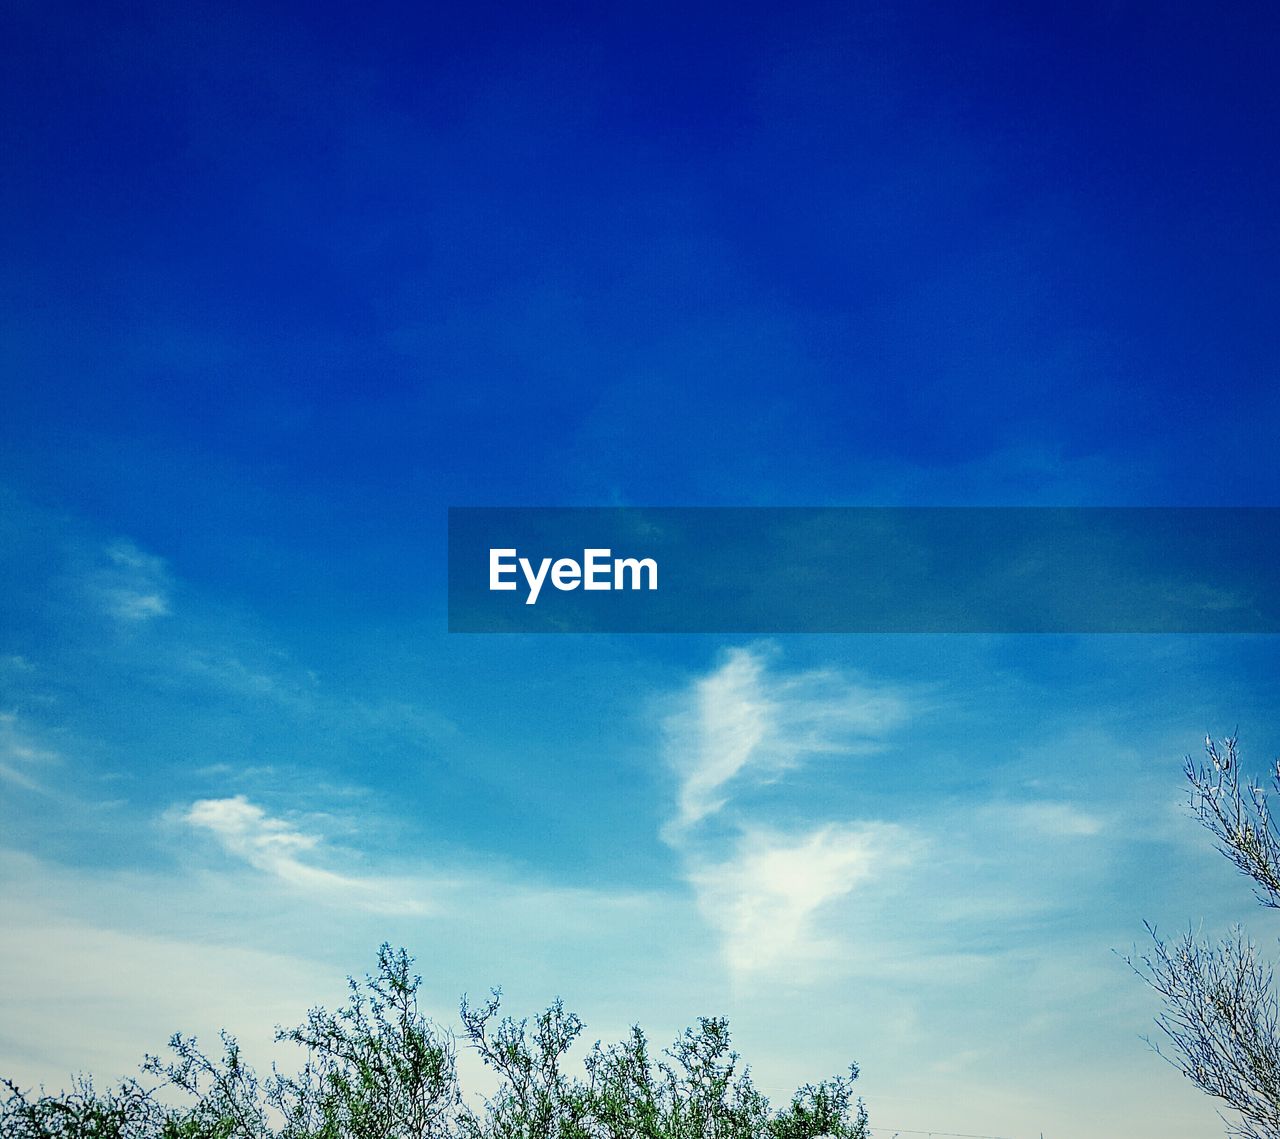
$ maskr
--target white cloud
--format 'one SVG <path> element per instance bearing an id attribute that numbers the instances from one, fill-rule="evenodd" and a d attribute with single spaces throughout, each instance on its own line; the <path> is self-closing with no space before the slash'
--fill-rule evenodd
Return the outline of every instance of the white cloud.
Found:
<path id="1" fill-rule="evenodd" d="M 125 589 L 105 591 L 104 596 L 112 615 L 124 621 L 144 621 L 154 617 L 167 615 L 170 611 L 167 599 L 158 593 L 141 594 Z"/>
<path id="2" fill-rule="evenodd" d="M 426 907 L 420 899 L 405 895 L 406 885 L 389 880 L 344 875 L 313 864 L 307 857 L 316 855 L 322 841 L 319 836 L 304 833 L 287 820 L 274 817 L 242 795 L 229 798 L 199 800 L 182 816 L 185 823 L 211 833 L 225 850 L 257 869 L 297 888 L 375 912 L 407 914 L 424 912 Z"/>
<path id="3" fill-rule="evenodd" d="M 698 864 L 689 874 L 705 917 L 722 935 L 725 960 L 736 978 L 783 967 L 792 973 L 798 964 L 815 965 L 839 955 L 839 943 L 823 937 L 817 921 L 823 908 L 847 895 L 881 869 L 901 859 L 901 829 L 883 824 L 831 824 L 798 836 L 784 836 L 759 829 L 741 834 L 733 857 L 723 862 Z"/>
<path id="4" fill-rule="evenodd" d="M 726 800 L 720 790 L 762 753 L 774 728 L 775 708 L 762 688 L 763 662 L 754 654 L 741 650 L 731 653 L 719 669 L 695 683 L 691 708 L 675 721 L 668 754 L 681 779 L 676 824 L 685 829 L 720 809 Z"/>
<path id="5" fill-rule="evenodd" d="M 295 1022 L 310 1003 L 334 988 L 335 974 L 302 957 L 131 930 L 114 930 L 53 912 L 50 906 L 28 903 L 6 898 L 6 921 L 0 925 L 0 964 L 7 976 L 23 980 L 7 987 L 0 1027 L 0 1073 L 28 1087 L 44 1081 L 61 1087 L 72 1070 L 89 1070 L 104 1083 L 136 1072 L 145 1052 L 157 1052 L 176 1027 L 199 1034 L 203 1045 L 216 1047 L 215 1029 L 225 1025 L 237 1033 L 258 1065 L 271 1058 L 272 1024 Z M 73 1014 L 54 1015 L 58 1009 L 75 1010 Z"/>
<path id="6" fill-rule="evenodd" d="M 1057 837 L 1091 837 L 1099 834 L 1105 829 L 1103 820 L 1082 810 L 1073 804 L 1063 801 L 1037 801 L 1015 804 L 1003 805 L 995 809 L 996 813 L 1013 826 L 1034 832 L 1039 835 Z"/>
<path id="7" fill-rule="evenodd" d="M 295 668 L 290 676 L 281 671 L 273 671 L 260 658 L 252 663 L 246 663 L 231 650 L 221 646 L 193 648 L 179 656 L 178 665 L 197 681 L 218 691 L 240 697 L 269 700 L 287 708 L 304 709 L 317 684 L 313 675 L 299 673 Z"/>
<path id="8" fill-rule="evenodd" d="M 38 745 L 18 723 L 17 716 L 12 713 L 0 713 L 0 778 L 26 790 L 41 791 L 46 790 L 31 773 L 33 769 L 37 769 L 61 762 L 61 757 L 56 751 Z"/>
<path id="9" fill-rule="evenodd" d="M 881 749 L 881 737 L 906 716 L 906 701 L 893 690 L 872 688 L 830 669 L 779 676 L 769 670 L 765 650 L 741 647 L 728 653 L 717 668 L 693 683 L 667 725 L 666 760 L 678 779 L 674 816 L 663 829 L 664 840 L 681 854 L 701 913 L 720 938 L 722 953 L 734 979 L 781 970 L 792 979 L 841 955 L 841 943 L 820 928 L 822 912 L 904 857 L 912 839 L 903 828 L 872 822 L 835 821 L 786 835 L 743 810 L 726 811 L 734 792 L 749 779 L 756 785 L 781 781 L 786 773 L 816 755 L 859 755 Z M 700 825 L 721 814 L 730 823 L 727 854 L 723 834 Z"/>
<path id="10" fill-rule="evenodd" d="M 758 649 L 734 649 L 716 670 L 695 682 L 682 710 L 668 721 L 667 760 L 679 778 L 676 816 L 668 828 L 668 841 L 678 842 L 684 833 L 720 811 L 728 801 L 730 783 L 749 773 L 761 779 L 776 778 L 811 755 L 822 753 L 852 754 L 876 749 L 877 738 L 905 716 L 904 700 L 891 691 L 871 689 L 830 670 L 813 671 L 780 678 L 768 674 L 764 652 Z"/>
<path id="11" fill-rule="evenodd" d="M 70 1071 L 87 1069 L 105 1080 L 135 1070 L 145 1051 L 162 1051 L 165 1039 L 178 1028 L 216 1047 L 215 1030 L 222 1025 L 234 1032 L 259 1068 L 269 1059 L 273 1025 L 297 1023 L 316 1002 L 335 1008 L 347 995 L 342 977 L 364 973 L 381 941 L 404 946 L 419 958 L 425 1011 L 441 1024 L 452 1021 L 459 995 L 502 984 L 514 1013 L 540 1009 L 572 980 L 573 991 L 563 993 L 596 1027 L 611 1023 L 622 1033 L 640 1008 L 674 1026 L 704 999 L 720 973 L 688 961 L 688 945 L 705 931 L 687 900 L 660 894 L 559 887 L 519 877 L 517 868 L 494 863 L 456 867 L 449 877 L 422 878 L 416 883 L 432 901 L 431 913 L 385 913 L 354 905 L 317 905 L 315 896 L 299 889 L 246 889 L 245 876 L 257 870 L 209 873 L 188 863 L 147 869 L 47 861 L 0 846 L 0 976 L 23 979 L 0 994 L 0 1073 L 28 1086 L 42 1080 L 61 1087 Z M 252 815 L 232 809 L 212 817 L 237 820 L 253 836 Z M 286 1048 L 281 1057 L 290 1067 L 302 1059 Z"/>
<path id="12" fill-rule="evenodd" d="M 91 591 L 107 614 L 119 621 L 129 623 L 143 622 L 171 613 L 170 598 L 172 590 L 169 574 L 164 560 L 141 550 L 131 542 L 121 539 L 107 546 L 103 552 L 110 565 L 95 572 L 91 582 Z"/>

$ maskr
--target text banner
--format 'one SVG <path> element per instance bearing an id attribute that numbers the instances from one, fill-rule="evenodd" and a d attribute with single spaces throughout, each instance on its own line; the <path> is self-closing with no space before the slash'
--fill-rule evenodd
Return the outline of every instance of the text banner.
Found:
<path id="1" fill-rule="evenodd" d="M 454 632 L 561 633 L 1271 633 L 1280 631 L 1280 508 L 951 508 L 452 508 L 449 513 L 449 629 Z"/>

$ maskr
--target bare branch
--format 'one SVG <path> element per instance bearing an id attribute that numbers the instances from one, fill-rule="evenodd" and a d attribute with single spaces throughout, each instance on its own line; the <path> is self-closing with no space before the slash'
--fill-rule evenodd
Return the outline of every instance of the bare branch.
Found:
<path id="1" fill-rule="evenodd" d="M 1233 734 L 1217 744 L 1208 736 L 1205 745 L 1206 760 L 1199 763 L 1186 756 L 1185 772 L 1191 787 L 1191 806 L 1199 820 L 1215 837 L 1219 850 L 1255 883 L 1255 893 L 1261 903 L 1271 908 L 1280 908 L 1280 835 L 1270 807 L 1270 795 L 1280 792 L 1280 760 L 1275 766 L 1272 776 L 1273 788 L 1269 792 L 1255 779 L 1243 780 L 1237 754 L 1237 739 Z"/>

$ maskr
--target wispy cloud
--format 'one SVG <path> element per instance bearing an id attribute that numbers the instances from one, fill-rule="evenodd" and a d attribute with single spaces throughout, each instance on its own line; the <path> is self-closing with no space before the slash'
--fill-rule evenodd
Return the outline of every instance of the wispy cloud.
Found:
<path id="1" fill-rule="evenodd" d="M 0 713 L 0 779 L 27 790 L 42 792 L 46 790 L 32 772 L 62 761 L 60 754 L 37 743 L 27 730 L 22 728 L 15 713 Z"/>
<path id="2" fill-rule="evenodd" d="M 777 778 L 812 755 L 823 753 L 861 754 L 880 747 L 879 738 L 905 716 L 905 703 L 899 694 L 862 685 L 832 670 L 818 670 L 778 677 L 768 673 L 766 650 L 738 648 L 726 654 L 721 666 L 694 683 L 681 710 L 668 721 L 667 760 L 679 779 L 676 814 L 668 829 L 667 839 L 678 842 L 684 833 L 723 809 L 729 798 L 733 782 L 748 775 L 763 781 Z"/>
<path id="3" fill-rule="evenodd" d="M 763 830 L 750 830 L 740 835 L 732 857 L 722 862 L 696 864 L 690 874 L 703 915 L 721 934 L 725 959 L 737 977 L 784 965 L 793 970 L 797 964 L 819 964 L 839 953 L 839 942 L 823 937 L 815 921 L 823 908 L 847 895 L 876 872 L 902 859 L 905 846 L 903 829 L 885 824 L 829 824 L 799 835 L 785 835 Z"/>
<path id="4" fill-rule="evenodd" d="M 175 649 L 174 669 L 192 683 L 203 686 L 223 696 L 267 702 L 301 714 L 312 707 L 319 684 L 314 673 L 291 666 L 287 657 L 252 642 L 238 646 L 224 638 L 219 640 L 206 635 L 207 641 L 201 643 L 194 638 L 179 642 Z"/>
<path id="5" fill-rule="evenodd" d="M 337 903 L 352 904 L 374 912 L 408 914 L 425 912 L 427 906 L 418 898 L 405 895 L 405 886 L 391 880 L 344 875 L 315 864 L 320 852 L 322 837 L 304 832 L 288 820 L 274 817 L 242 795 L 227 798 L 198 800 L 182 815 L 184 823 L 211 834 L 226 851 L 260 871 L 291 886 L 329 898 Z"/>
<path id="6" fill-rule="evenodd" d="M 1017 828 L 1035 833 L 1040 836 L 1065 838 L 1097 836 L 1105 830 L 1105 821 L 1100 817 L 1086 811 L 1071 802 L 1043 800 L 1018 803 L 996 805 L 991 810 L 1003 821 Z"/>
<path id="7" fill-rule="evenodd" d="M 823 934 L 819 920 L 822 912 L 891 864 L 900 863 L 912 841 L 904 828 L 878 822 L 835 820 L 788 834 L 742 810 L 726 811 L 736 791 L 744 787 L 783 781 L 784 775 L 815 755 L 862 755 L 882 748 L 884 735 L 907 716 L 906 698 L 892 689 L 871 687 L 832 669 L 778 675 L 770 669 L 767 648 L 738 648 L 726 654 L 716 669 L 692 682 L 667 724 L 666 759 L 678 779 L 674 815 L 663 829 L 664 840 L 681 854 L 702 915 L 719 934 L 725 961 L 736 978 L 784 967 L 794 979 L 798 966 L 815 966 L 839 954 L 839 943 Z M 727 844 L 702 824 L 724 815 L 731 836 Z"/>
<path id="8" fill-rule="evenodd" d="M 172 586 L 164 559 L 143 551 L 130 541 L 121 539 L 106 546 L 103 553 L 108 564 L 93 572 L 89 589 L 105 612 L 116 620 L 126 623 L 139 623 L 170 614 Z"/>
<path id="9" fill-rule="evenodd" d="M 28 1086 L 47 1080 L 64 1081 L 69 1070 L 88 1070 L 106 1080 L 134 1072 L 145 1051 L 157 1051 L 176 1025 L 205 1037 L 224 1024 L 238 1033 L 252 1060 L 263 1067 L 270 1058 L 271 1025 L 293 1021 L 342 971 L 322 968 L 302 954 L 226 944 L 214 936 L 180 938 L 139 928 L 119 929 L 79 917 L 70 906 L 41 898 L 27 899 L 11 888 L 6 891 L 6 921 L 0 924 L 0 960 L 7 976 L 24 979 L 21 985 L 9 985 L 0 1032 L 0 1062 L 5 1076 Z M 67 885 L 47 864 L 12 865 L 12 857 L 0 852 L 0 877 L 37 874 L 44 889 L 58 891 Z M 88 878 L 72 880 L 78 889 L 120 895 L 119 884 Z M 74 1016 L 53 1015 L 50 993 L 76 1011 Z"/>

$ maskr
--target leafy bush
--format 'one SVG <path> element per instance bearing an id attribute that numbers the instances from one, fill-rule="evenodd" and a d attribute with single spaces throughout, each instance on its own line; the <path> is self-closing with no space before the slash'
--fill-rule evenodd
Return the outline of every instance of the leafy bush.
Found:
<path id="1" fill-rule="evenodd" d="M 567 1074 L 563 1061 L 585 1025 L 558 1000 L 531 1023 L 501 1016 L 498 991 L 478 1007 L 463 1000 L 459 1035 L 435 1025 L 418 1010 L 419 985 L 408 953 L 382 946 L 375 975 L 349 982 L 349 1004 L 333 1013 L 316 1007 L 297 1028 L 277 1030 L 277 1041 L 293 1043 L 306 1052 L 299 1072 L 260 1079 L 244 1061 L 235 1039 L 223 1032 L 221 1056 L 209 1057 L 192 1037 L 173 1036 L 168 1059 L 149 1055 L 142 1066 L 148 1085 L 133 1078 L 103 1093 L 84 1078 L 63 1094 L 25 1093 L 9 1080 L 0 1107 L 0 1132 L 8 1139 L 820 1139 L 866 1139 L 868 1122 L 862 1103 L 852 1096 L 856 1065 L 846 1075 L 798 1089 L 785 1109 L 772 1109 L 732 1050 L 726 1020 L 703 1017 L 656 1060 L 639 1026 L 622 1042 L 590 1049 L 581 1078 Z M 496 1092 L 479 1103 L 464 1099 L 456 1069 L 457 1041 L 473 1049 L 499 1080 Z M 170 1102 L 174 1090 L 182 1094 L 180 1107 Z"/>

